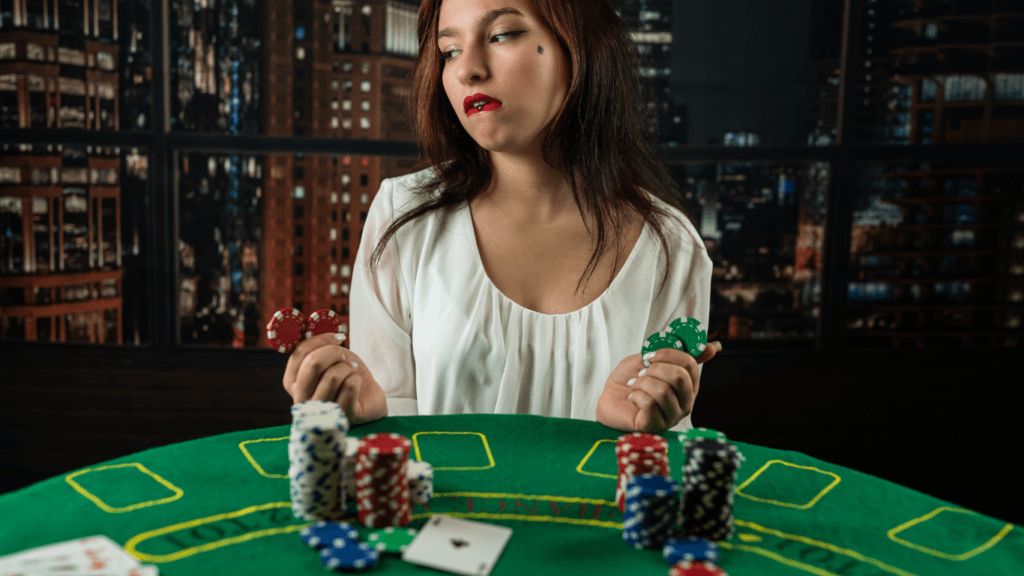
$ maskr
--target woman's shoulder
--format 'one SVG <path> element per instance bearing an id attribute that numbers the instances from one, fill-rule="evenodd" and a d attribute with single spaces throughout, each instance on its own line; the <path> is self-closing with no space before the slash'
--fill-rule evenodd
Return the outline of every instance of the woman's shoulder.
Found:
<path id="1" fill-rule="evenodd" d="M 658 218 L 666 235 L 666 239 L 671 249 L 688 251 L 693 250 L 706 251 L 704 242 L 695 226 L 688 215 L 672 204 L 645 190 L 641 190 L 653 204 L 669 215 L 669 218 Z"/>
<path id="2" fill-rule="evenodd" d="M 416 192 L 434 178 L 434 168 L 428 168 L 420 171 L 385 179 L 382 183 L 378 195 L 386 207 L 391 211 L 403 212 L 428 200 L 423 195 Z"/>
<path id="3" fill-rule="evenodd" d="M 385 179 L 382 183 L 370 209 L 374 221 L 385 228 L 398 223 L 394 231 L 396 242 L 405 245 L 433 245 L 451 226 L 451 221 L 457 211 L 451 208 L 443 209 L 425 205 L 437 199 L 441 194 L 443 184 L 436 187 L 429 186 L 435 180 L 430 168 L 421 171 Z"/>

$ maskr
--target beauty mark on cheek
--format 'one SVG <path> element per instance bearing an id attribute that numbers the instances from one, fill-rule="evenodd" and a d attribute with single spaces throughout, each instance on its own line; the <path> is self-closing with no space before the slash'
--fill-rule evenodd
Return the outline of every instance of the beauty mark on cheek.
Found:
<path id="1" fill-rule="evenodd" d="M 543 55 L 543 48 L 540 46 L 538 46 L 538 53 Z"/>

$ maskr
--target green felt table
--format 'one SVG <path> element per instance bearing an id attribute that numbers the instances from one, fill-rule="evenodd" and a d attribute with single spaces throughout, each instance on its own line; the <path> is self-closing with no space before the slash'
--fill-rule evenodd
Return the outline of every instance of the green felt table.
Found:
<path id="1" fill-rule="evenodd" d="M 105 534 L 145 563 L 158 565 L 161 575 L 244 574 L 324 574 L 317 552 L 301 543 L 297 532 L 308 523 L 295 518 L 290 510 L 287 449 L 288 425 L 226 434 L 154 449 L 88 467 L 0 496 L 0 555 L 88 535 Z M 350 436 L 392 431 L 414 439 L 414 456 L 434 465 L 436 494 L 428 506 L 415 507 L 413 527 L 420 527 L 431 514 L 438 513 L 509 526 L 514 532 L 492 575 L 549 574 L 667 575 L 669 567 L 659 551 L 636 550 L 622 543 L 622 515 L 614 504 L 616 477 L 614 448 L 619 432 L 593 422 L 522 415 L 390 417 L 350 430 Z M 890 482 L 798 453 L 733 442 L 745 458 L 735 482 L 734 537 L 719 544 L 719 565 L 732 576 L 752 575 L 927 576 L 1024 574 L 1024 530 Z M 437 572 L 384 555 L 374 572 L 428 574 Z M 673 476 L 680 481 L 682 456 L 678 433 L 666 433 Z"/>

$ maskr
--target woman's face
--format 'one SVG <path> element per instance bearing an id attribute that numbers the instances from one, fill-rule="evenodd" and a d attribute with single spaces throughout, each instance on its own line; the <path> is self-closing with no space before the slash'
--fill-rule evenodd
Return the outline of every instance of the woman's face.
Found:
<path id="1" fill-rule="evenodd" d="M 543 139 L 568 94 L 569 64 L 554 35 L 540 22 L 529 0 L 443 0 L 439 18 L 437 49 L 441 53 L 443 85 L 451 105 L 464 128 L 479 145 L 490 152 L 539 156 Z M 484 94 L 500 102 L 500 108 L 467 114 L 464 99 L 477 94 Z M 510 8 L 520 13 L 506 13 L 490 19 L 488 14 L 503 8 Z"/>

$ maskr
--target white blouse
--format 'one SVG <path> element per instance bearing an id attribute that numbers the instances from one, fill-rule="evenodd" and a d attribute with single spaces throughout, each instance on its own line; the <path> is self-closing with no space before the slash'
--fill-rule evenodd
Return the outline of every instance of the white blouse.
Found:
<path id="1" fill-rule="evenodd" d="M 350 349 L 363 360 L 386 394 L 389 416 L 484 413 L 529 414 L 596 421 L 597 401 L 612 370 L 624 357 L 639 353 L 648 335 L 666 329 L 674 318 L 693 317 L 708 326 L 712 263 L 696 229 L 682 213 L 652 195 L 650 200 L 678 217 L 685 226 L 669 221 L 666 230 L 672 262 L 669 280 L 659 296 L 658 291 L 664 275 L 665 257 L 657 233 L 646 224 L 632 252 L 607 290 L 588 306 L 570 313 L 549 315 L 526 309 L 506 297 L 492 284 L 482 265 L 468 203 L 448 213 L 438 211 L 405 224 L 390 240 L 381 258 L 376 283 L 369 267 L 369 258 L 386 228 L 420 201 L 408 189 L 430 175 L 428 170 L 384 180 L 369 209 L 356 259 L 350 295 Z M 684 431 L 693 427 L 689 415 L 671 430 Z"/>

